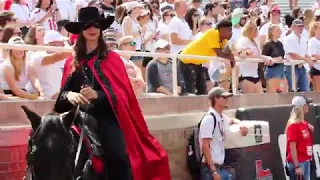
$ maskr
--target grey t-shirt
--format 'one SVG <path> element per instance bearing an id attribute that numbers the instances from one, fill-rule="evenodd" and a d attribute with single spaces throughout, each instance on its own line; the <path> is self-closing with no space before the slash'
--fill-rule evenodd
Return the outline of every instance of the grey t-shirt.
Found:
<path id="1" fill-rule="evenodd" d="M 159 61 L 155 59 L 154 59 L 148 63 L 147 68 L 147 92 L 156 92 L 156 89 L 162 86 L 166 87 L 172 94 L 173 91 L 172 70 L 172 62 L 171 58 L 166 64 L 164 64 Z M 178 67 L 178 84 L 180 87 L 182 83 L 183 85 L 183 80 Z"/>

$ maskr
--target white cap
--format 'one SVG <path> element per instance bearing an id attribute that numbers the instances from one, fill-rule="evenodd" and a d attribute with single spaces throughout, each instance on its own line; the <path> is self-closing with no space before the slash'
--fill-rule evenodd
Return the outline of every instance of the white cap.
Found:
<path id="1" fill-rule="evenodd" d="M 139 7 L 143 8 L 143 5 L 140 3 L 136 1 L 132 1 L 130 2 L 126 2 L 125 5 L 126 8 L 128 12 L 129 12 L 135 8 Z"/>
<path id="2" fill-rule="evenodd" d="M 158 39 L 160 40 L 157 40 L 154 46 L 154 48 L 155 50 L 159 48 L 163 48 L 169 45 L 170 45 L 169 42 L 163 39 Z"/>
<path id="3" fill-rule="evenodd" d="M 48 44 L 52 42 L 59 41 L 64 41 L 66 38 L 62 36 L 59 32 L 53 30 L 49 30 L 45 32 L 44 38 L 43 42 L 44 40 L 44 44 Z"/>
<path id="4" fill-rule="evenodd" d="M 308 99 L 302 96 L 295 96 L 292 100 L 292 104 L 293 106 L 298 108 L 302 107 L 307 104 L 312 103 L 312 99 Z"/>
<path id="5" fill-rule="evenodd" d="M 8 42 L 8 44 L 25 44 L 22 38 L 20 37 L 14 36 L 10 38 Z"/>
<path id="6" fill-rule="evenodd" d="M 314 12 L 314 16 L 320 16 L 320 9 L 319 9 Z"/>
<path id="7" fill-rule="evenodd" d="M 240 18 L 244 17 L 244 14 L 242 9 L 241 8 L 237 8 L 233 10 L 232 17 L 233 18 L 239 17 Z"/>

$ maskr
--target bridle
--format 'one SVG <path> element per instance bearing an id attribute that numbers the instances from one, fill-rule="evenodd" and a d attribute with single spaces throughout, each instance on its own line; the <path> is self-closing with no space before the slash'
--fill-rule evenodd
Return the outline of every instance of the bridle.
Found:
<path id="1" fill-rule="evenodd" d="M 28 169 L 30 173 L 28 174 L 27 172 L 27 175 L 30 176 L 26 179 L 31 180 L 37 180 L 35 175 L 34 166 L 34 157 L 37 151 L 37 147 L 35 144 L 35 138 L 39 130 L 42 123 L 42 122 L 46 116 L 44 116 L 41 118 L 41 122 L 38 128 L 33 132 L 29 138 L 28 143 L 27 161 Z M 81 123 L 82 123 L 81 132 L 78 144 L 78 146 L 76 154 L 74 168 L 76 168 L 77 167 L 80 154 L 83 140 L 84 136 L 84 131 L 82 128 L 84 126 L 84 122 L 87 117 L 87 113 L 85 113 L 84 119 L 83 117 Z M 63 124 L 63 118 L 66 113 L 63 113 L 59 115 L 59 118 L 62 125 L 64 131 L 72 136 L 74 136 L 73 135 L 70 130 L 67 129 Z M 80 107 L 81 106 L 77 105 L 76 114 L 75 112 L 74 118 L 72 122 L 72 124 L 74 123 L 76 119 L 78 114 L 79 114 L 79 109 Z M 73 180 L 77 179 L 75 180 L 82 179 L 79 177 L 75 178 L 74 176 L 72 179 Z M 85 112 L 87 112 L 87 108 L 86 106 L 86 110 Z"/>

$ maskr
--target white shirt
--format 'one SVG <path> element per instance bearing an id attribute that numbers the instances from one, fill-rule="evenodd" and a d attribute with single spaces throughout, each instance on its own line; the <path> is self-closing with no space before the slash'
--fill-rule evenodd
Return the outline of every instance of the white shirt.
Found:
<path id="1" fill-rule="evenodd" d="M 241 37 L 242 29 L 242 27 L 238 28 L 234 28 L 233 26 L 232 31 L 232 36 L 228 43 L 230 44 L 228 45 L 232 45 L 230 47 L 234 46 L 239 38 Z"/>
<path id="2" fill-rule="evenodd" d="M 236 49 L 239 51 L 249 49 L 253 52 L 253 56 L 254 55 L 260 54 L 261 50 L 260 49 L 260 44 L 257 38 L 255 39 L 255 43 L 254 43 L 249 39 L 247 37 L 241 36 L 237 42 L 236 45 Z M 242 77 L 252 77 L 256 78 L 259 77 L 258 72 L 258 62 L 249 62 L 245 61 L 239 63 L 239 71 Z"/>
<path id="3" fill-rule="evenodd" d="M 185 40 L 191 40 L 194 38 L 192 34 L 192 32 L 187 22 L 183 19 L 180 18 L 176 16 L 170 21 L 169 26 L 169 28 L 170 34 L 175 33 L 177 33 L 179 38 Z M 187 45 L 176 45 L 172 43 L 171 48 L 171 53 L 176 54 L 177 54 L 183 50 L 186 46 Z"/>
<path id="4" fill-rule="evenodd" d="M 44 21 L 43 22 L 41 25 L 47 30 L 57 30 L 57 27 L 56 18 L 54 14 L 53 16 L 48 18 Z M 34 21 L 39 22 L 47 13 L 48 12 L 41 10 L 43 9 L 37 8 L 35 8 L 32 12 L 30 16 L 31 16 L 31 19 L 36 20 Z"/>
<path id="5" fill-rule="evenodd" d="M 212 112 L 215 115 L 216 119 L 216 126 L 214 130 L 214 117 L 210 115 L 208 115 L 204 116 L 201 122 L 199 132 L 199 141 L 200 149 L 202 146 L 202 139 L 204 138 L 208 138 L 212 139 L 210 142 L 210 150 L 212 159 L 214 163 L 222 165 L 224 162 L 225 158 L 224 137 L 224 133 L 231 121 L 231 119 L 227 116 L 223 114 L 220 116 L 214 109 L 210 108 L 208 114 Z M 203 158 L 201 162 L 205 162 L 205 158 Z"/>
<path id="6" fill-rule="evenodd" d="M 315 37 L 313 37 L 309 40 L 308 45 L 308 52 L 309 56 L 316 55 L 314 54 L 320 55 L 320 40 Z M 318 70 L 320 70 L 320 63 L 318 62 L 314 64 L 314 68 Z"/>
<path id="7" fill-rule="evenodd" d="M 52 96 L 60 91 L 61 82 L 65 60 L 59 61 L 53 64 L 47 65 L 48 66 L 43 66 L 41 65 L 43 58 L 48 53 L 44 52 L 37 52 L 39 53 L 34 53 L 30 60 L 30 61 L 29 65 L 34 67 L 36 71 L 37 77 L 40 83 L 44 93 L 44 96 L 48 98 L 52 98 Z"/>
<path id="8" fill-rule="evenodd" d="M 141 27 L 137 21 L 138 20 L 134 20 L 129 16 L 124 18 L 129 18 L 131 21 L 131 32 L 134 33 L 140 33 L 141 31 Z M 134 41 L 136 42 L 136 50 L 141 50 L 142 41 L 142 37 L 140 36 L 136 37 L 135 37 Z M 123 33 L 123 36 L 127 36 L 130 34 L 127 34 Z M 124 29 L 124 25 L 122 22 L 122 29 Z"/>
<path id="9" fill-rule="evenodd" d="M 268 37 L 268 32 L 269 28 L 272 23 L 270 22 L 269 22 L 265 24 L 260 28 L 260 32 L 259 34 L 260 36 L 264 36 Z M 279 41 L 283 42 L 283 41 L 286 36 L 286 30 L 284 26 L 285 25 L 279 24 L 280 28 L 282 32 L 280 37 L 279 40 Z"/>
<path id="10" fill-rule="evenodd" d="M 23 4 L 19 4 L 13 3 L 10 8 L 10 11 L 14 13 L 14 18 L 18 19 L 18 21 L 24 22 L 28 22 L 29 18 L 30 18 L 30 14 L 29 7 L 27 5 Z"/>
<path id="11" fill-rule="evenodd" d="M 8 59 L 4 61 L 3 61 L 0 66 L 0 88 L 4 90 L 11 90 L 6 81 L 5 78 L 3 70 L 8 67 L 14 69 L 14 68 L 9 59 Z M 25 68 L 21 73 L 20 78 L 19 76 L 19 81 L 17 81 L 17 84 L 19 88 L 24 89 L 26 88 L 26 84 L 29 82 L 28 73 L 28 60 L 26 60 L 26 63 Z"/>
<path id="12" fill-rule="evenodd" d="M 169 25 L 165 24 L 167 23 L 160 22 L 162 23 L 159 23 L 157 30 L 158 33 L 159 31 L 159 37 L 161 37 L 162 36 L 170 33 L 169 29 Z"/>
<path id="13" fill-rule="evenodd" d="M 148 21 L 146 25 L 147 28 L 145 36 L 146 37 L 154 36 L 156 34 L 157 26 L 156 28 L 157 24 L 157 21 L 154 19 L 153 21 L 151 20 Z M 154 49 L 154 45 L 155 41 L 156 40 L 152 39 L 151 40 L 147 42 L 145 49 L 148 51 L 152 52 Z"/>
<path id="14" fill-rule="evenodd" d="M 293 53 L 297 54 L 301 56 L 304 56 L 308 54 L 308 49 L 307 51 L 308 45 L 308 40 L 306 39 L 301 35 L 300 34 L 300 38 L 293 32 L 287 36 L 285 37 L 283 45 L 284 45 L 285 55 L 286 58 L 289 62 L 291 59 L 289 53 Z M 304 64 L 304 67 L 307 69 L 305 70 L 309 70 L 309 66 L 308 64 Z"/>

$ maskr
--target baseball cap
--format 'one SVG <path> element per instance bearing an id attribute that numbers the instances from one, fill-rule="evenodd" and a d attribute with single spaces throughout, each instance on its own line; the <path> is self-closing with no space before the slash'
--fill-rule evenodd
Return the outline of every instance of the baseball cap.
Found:
<path id="1" fill-rule="evenodd" d="M 15 37 L 11 37 L 8 42 L 8 44 L 25 44 L 25 43 L 22 38 L 14 36 Z"/>
<path id="2" fill-rule="evenodd" d="M 320 16 L 320 9 L 319 9 L 314 12 L 314 16 Z"/>
<path id="3" fill-rule="evenodd" d="M 292 24 L 292 25 L 299 26 L 304 26 L 304 22 L 300 19 L 295 19 Z"/>
<path id="4" fill-rule="evenodd" d="M 53 30 L 50 30 L 46 31 L 46 32 L 44 36 L 44 44 L 48 44 L 52 42 L 59 41 L 64 41 L 65 39 L 66 38 L 62 36 L 59 32 Z"/>
<path id="5" fill-rule="evenodd" d="M 157 40 L 154 46 L 154 50 L 158 49 L 159 48 L 163 48 L 171 44 L 167 41 L 163 39 L 159 39 L 158 42 Z"/>
<path id="6" fill-rule="evenodd" d="M 238 24 L 240 21 L 243 16 L 244 18 L 244 14 L 242 9 L 241 8 L 238 8 L 234 9 L 234 10 L 232 14 L 232 18 L 231 19 L 232 25 Z"/>
<path id="7" fill-rule="evenodd" d="M 292 104 L 293 106 L 298 108 L 302 107 L 307 104 L 308 106 L 311 102 L 312 104 L 312 100 L 311 98 L 307 98 L 303 96 L 295 96 L 292 100 Z"/>
<path id="8" fill-rule="evenodd" d="M 221 87 L 215 87 L 211 89 L 208 94 L 208 99 L 211 100 L 215 97 L 230 97 L 234 95 L 223 88 Z"/>

